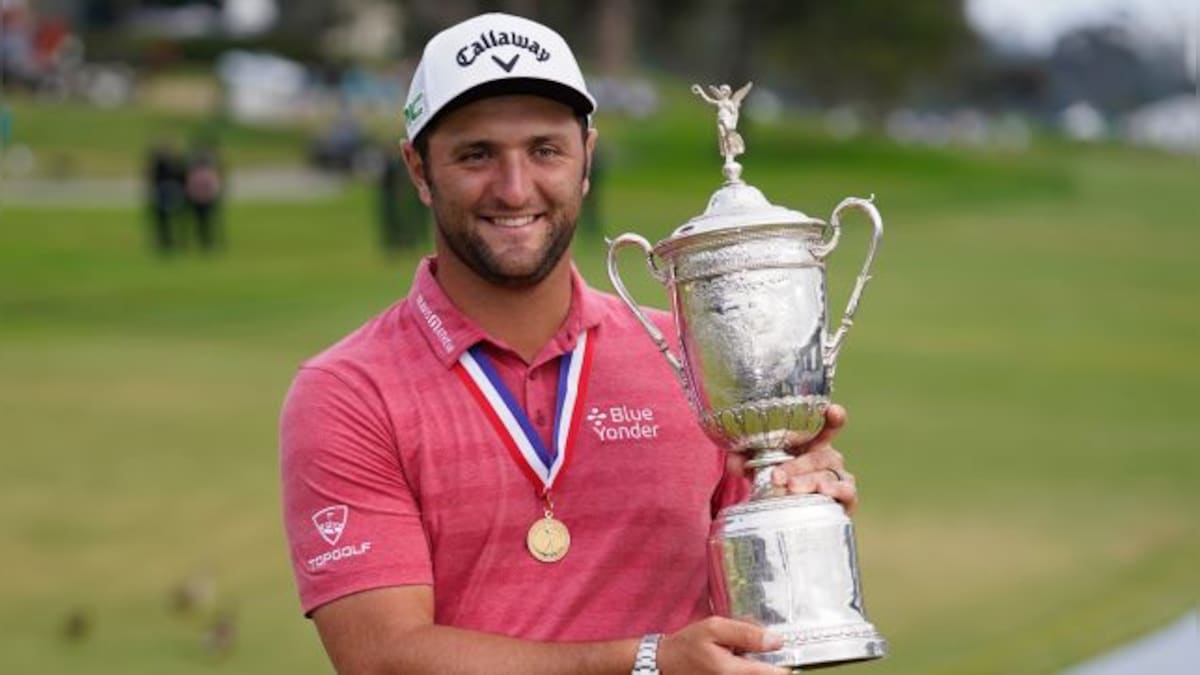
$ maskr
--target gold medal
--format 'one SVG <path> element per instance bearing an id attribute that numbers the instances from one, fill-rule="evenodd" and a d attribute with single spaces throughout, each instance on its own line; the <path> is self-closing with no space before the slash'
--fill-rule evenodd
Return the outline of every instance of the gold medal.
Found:
<path id="1" fill-rule="evenodd" d="M 555 417 L 553 445 L 548 448 L 537 433 L 530 433 L 532 427 L 524 410 L 515 402 L 502 381 L 493 371 L 488 358 L 483 351 L 473 347 L 460 354 L 457 372 L 476 400 L 486 410 L 491 409 L 491 414 L 486 415 L 502 439 L 513 458 L 528 478 L 544 503 L 544 517 L 533 523 L 527 532 L 526 545 L 531 555 L 540 562 L 553 563 L 562 560 L 570 550 L 571 536 L 566 526 L 554 516 L 550 490 L 565 469 L 574 444 L 573 436 L 581 420 L 592 351 L 588 332 L 584 331 L 579 336 L 574 349 L 560 360 Z"/>
<path id="2" fill-rule="evenodd" d="M 539 561 L 547 563 L 557 562 L 565 557 L 570 547 L 570 534 L 566 526 L 547 511 L 544 517 L 535 522 L 529 529 L 527 536 L 527 547 L 532 556 Z"/>

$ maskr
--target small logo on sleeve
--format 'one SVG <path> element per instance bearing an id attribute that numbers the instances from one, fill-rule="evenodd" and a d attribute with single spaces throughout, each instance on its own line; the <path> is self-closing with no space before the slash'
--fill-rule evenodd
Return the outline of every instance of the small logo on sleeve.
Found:
<path id="1" fill-rule="evenodd" d="M 344 505 L 333 505 L 320 510 L 312 515 L 312 520 L 320 536 L 331 546 L 337 544 L 345 528 L 348 516 L 348 507 Z"/>
<path id="2" fill-rule="evenodd" d="M 321 538 L 332 547 L 336 547 L 346 529 L 349 510 L 346 505 L 334 505 L 319 510 L 311 516 L 312 521 Z M 358 543 L 331 549 L 307 560 L 309 570 L 314 571 L 332 562 L 352 557 L 363 555 L 369 552 L 372 545 L 370 541 L 363 541 Z"/>

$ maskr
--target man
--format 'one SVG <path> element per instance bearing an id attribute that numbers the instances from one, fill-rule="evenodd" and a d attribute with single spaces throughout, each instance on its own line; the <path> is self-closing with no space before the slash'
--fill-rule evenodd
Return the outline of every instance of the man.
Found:
<path id="1" fill-rule="evenodd" d="M 184 194 L 194 222 L 197 241 L 203 252 L 213 252 L 222 242 L 219 224 L 219 204 L 223 189 L 222 180 L 222 172 L 214 147 L 199 143 L 188 159 L 184 183 Z"/>
<path id="2" fill-rule="evenodd" d="M 619 300 L 587 288 L 567 253 L 587 181 L 597 133 L 588 123 L 595 106 L 566 42 L 549 28 L 518 17 L 490 13 L 459 24 L 430 39 L 413 79 L 406 109 L 405 163 L 422 200 L 436 215 L 435 255 L 421 263 L 408 296 L 302 367 L 290 390 L 280 423 L 285 517 L 301 599 L 338 671 L 349 673 L 666 673 L 786 673 L 736 654 L 778 648 L 779 640 L 755 625 L 709 616 L 705 540 L 714 512 L 748 492 L 738 457 L 729 460 L 702 434 L 666 364 Z M 854 481 L 829 441 L 846 419 L 843 409 L 833 406 L 824 433 L 773 476 L 779 491 L 826 493 L 852 509 L 857 501 Z M 668 316 L 657 311 L 655 321 L 670 331 Z"/>
<path id="3" fill-rule="evenodd" d="M 154 146 L 149 153 L 147 165 L 147 193 L 151 217 L 151 239 L 158 254 L 169 254 L 174 252 L 178 238 L 174 228 L 174 218 L 182 199 L 184 170 L 182 161 L 171 144 L 164 141 Z"/>

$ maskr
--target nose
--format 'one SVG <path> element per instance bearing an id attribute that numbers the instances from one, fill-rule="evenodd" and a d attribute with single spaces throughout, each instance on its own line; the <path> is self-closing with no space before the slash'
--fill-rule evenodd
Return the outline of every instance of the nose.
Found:
<path id="1" fill-rule="evenodd" d="M 517 208 L 525 206 L 529 200 L 533 190 L 531 173 L 527 158 L 521 153 L 506 153 L 499 163 L 493 187 L 494 195 L 498 201 L 506 207 Z"/>

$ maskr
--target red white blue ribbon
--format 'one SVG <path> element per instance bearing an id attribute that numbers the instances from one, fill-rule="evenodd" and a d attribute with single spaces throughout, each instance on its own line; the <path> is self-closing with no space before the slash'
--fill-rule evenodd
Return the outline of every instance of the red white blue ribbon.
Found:
<path id="1" fill-rule="evenodd" d="M 591 366 L 592 350 L 587 331 L 581 333 L 574 349 L 560 359 L 552 447 L 547 448 L 525 413 L 505 385 L 479 345 L 475 345 L 461 354 L 455 370 L 492 424 L 518 466 L 542 496 L 549 492 L 558 477 L 562 475 L 573 455 L 573 450 L 582 418 L 588 378 Z"/>

